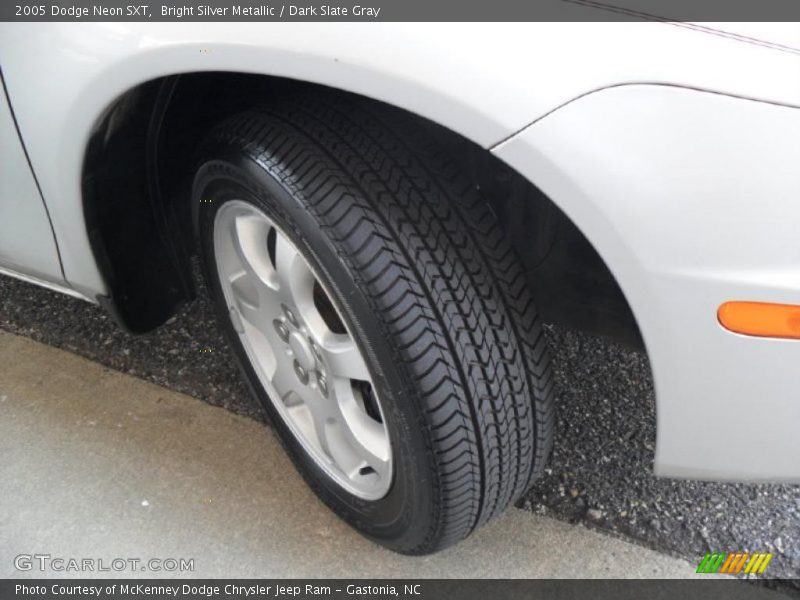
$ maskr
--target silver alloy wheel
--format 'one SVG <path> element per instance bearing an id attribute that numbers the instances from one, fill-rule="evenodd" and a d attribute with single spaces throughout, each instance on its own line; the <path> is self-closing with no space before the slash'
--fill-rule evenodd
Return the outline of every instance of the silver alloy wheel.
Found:
<path id="1" fill-rule="evenodd" d="M 257 374 L 275 407 L 290 429 L 319 467 L 350 493 L 368 500 L 380 499 L 389 491 L 392 475 L 392 452 L 384 416 L 365 361 L 354 339 L 347 329 L 334 302 L 308 262 L 273 220 L 251 204 L 238 200 L 230 200 L 220 207 L 214 220 L 214 250 L 216 265 L 232 323 Z"/>

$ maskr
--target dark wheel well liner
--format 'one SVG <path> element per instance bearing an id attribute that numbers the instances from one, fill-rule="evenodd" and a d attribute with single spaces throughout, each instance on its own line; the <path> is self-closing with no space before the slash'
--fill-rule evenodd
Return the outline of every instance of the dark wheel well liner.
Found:
<path id="1" fill-rule="evenodd" d="M 196 296 L 190 257 L 194 254 L 188 198 L 195 145 L 211 128 L 230 115 L 311 86 L 302 82 L 257 75 L 212 72 L 171 76 L 143 83 L 122 95 L 99 119 L 86 151 L 83 174 L 84 209 L 90 243 L 111 295 L 99 299 L 126 329 L 136 334 L 151 331 L 172 316 L 180 305 Z M 431 128 L 493 204 L 499 220 L 525 265 L 527 277 L 543 319 L 615 338 L 641 348 L 641 336 L 630 307 L 608 267 L 576 226 L 536 187 L 484 149 L 450 131 L 417 116 L 421 127 Z"/>

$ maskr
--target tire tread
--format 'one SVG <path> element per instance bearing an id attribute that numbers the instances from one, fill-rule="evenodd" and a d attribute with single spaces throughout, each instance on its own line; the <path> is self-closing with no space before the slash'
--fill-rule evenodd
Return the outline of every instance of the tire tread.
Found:
<path id="1" fill-rule="evenodd" d="M 552 370 L 541 325 L 517 257 L 505 238 L 491 207 L 432 133 L 397 110 L 339 94 L 304 95 L 232 117 L 215 130 L 212 141 L 240 147 L 302 200 L 340 252 L 380 320 L 394 351 L 430 446 L 431 475 L 439 492 L 434 499 L 430 532 L 415 547 L 401 549 L 408 553 L 426 553 L 455 543 L 517 500 L 541 471 L 552 447 L 553 415 Z"/>

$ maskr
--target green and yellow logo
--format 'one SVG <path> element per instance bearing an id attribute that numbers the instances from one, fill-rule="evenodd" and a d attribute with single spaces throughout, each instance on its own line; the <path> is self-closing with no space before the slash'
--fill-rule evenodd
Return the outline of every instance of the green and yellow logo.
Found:
<path id="1" fill-rule="evenodd" d="M 741 573 L 750 574 L 763 574 L 769 563 L 773 557 L 773 553 L 759 553 L 740 552 L 736 553 L 713 553 L 705 554 L 697 569 L 696 573 L 716 573 L 737 574 Z"/>

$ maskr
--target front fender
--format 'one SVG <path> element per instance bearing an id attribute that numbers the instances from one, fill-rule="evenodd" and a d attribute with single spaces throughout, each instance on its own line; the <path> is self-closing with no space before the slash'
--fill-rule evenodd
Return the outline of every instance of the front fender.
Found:
<path id="1" fill-rule="evenodd" d="M 633 85 L 609 89 L 586 96 L 561 108 L 496 148 L 494 153 L 534 182 L 576 223 L 602 256 L 619 283 L 635 315 L 649 355 L 655 382 L 657 413 L 656 474 L 707 479 L 800 480 L 800 379 L 800 341 L 748 337 L 725 331 L 717 321 L 717 309 L 724 301 L 743 300 L 800 304 L 800 201 L 800 109 L 669 86 Z"/>

